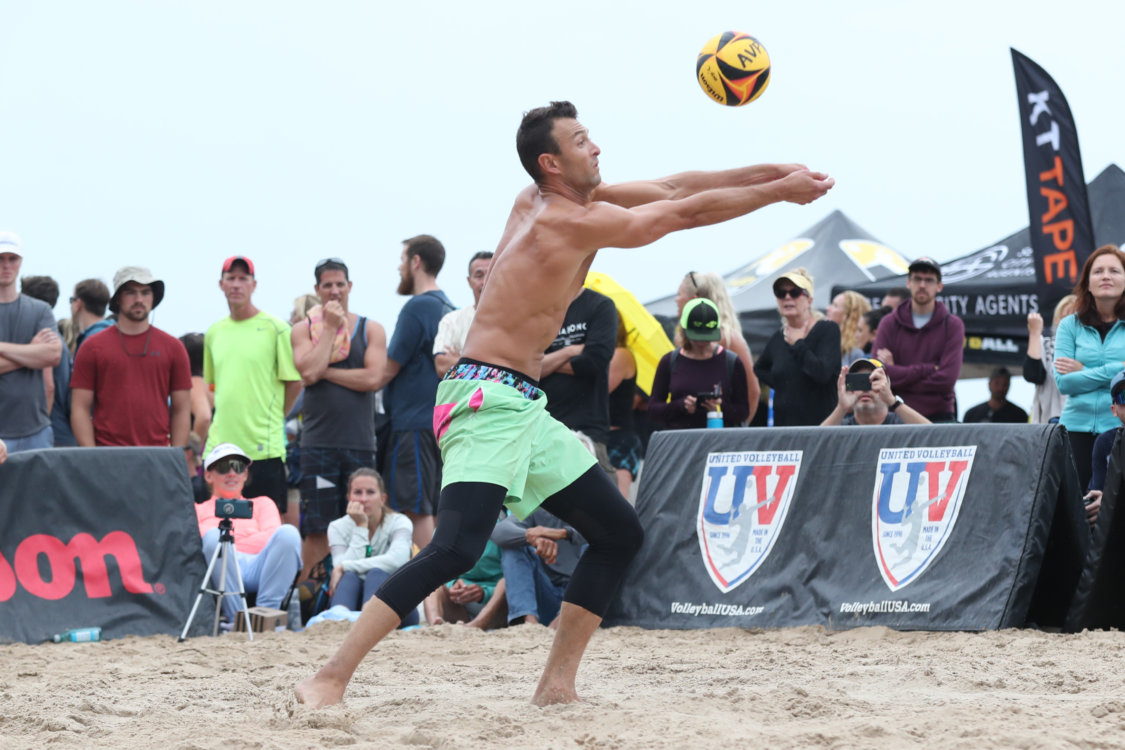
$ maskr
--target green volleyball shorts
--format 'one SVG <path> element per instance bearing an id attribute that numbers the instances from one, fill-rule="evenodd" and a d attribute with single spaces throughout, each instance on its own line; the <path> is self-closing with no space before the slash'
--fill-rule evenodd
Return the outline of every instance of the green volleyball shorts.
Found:
<path id="1" fill-rule="evenodd" d="M 522 520 L 552 495 L 568 486 L 595 464 L 596 460 L 569 429 L 549 415 L 546 409 L 547 398 L 535 382 L 520 373 L 462 357 L 438 385 L 433 424 L 443 462 L 442 487 L 458 482 L 486 482 L 506 487 L 506 507 Z"/>

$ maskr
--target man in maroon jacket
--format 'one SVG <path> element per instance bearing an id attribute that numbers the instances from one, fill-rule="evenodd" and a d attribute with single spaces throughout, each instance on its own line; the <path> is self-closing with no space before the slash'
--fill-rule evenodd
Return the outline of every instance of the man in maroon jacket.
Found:
<path id="1" fill-rule="evenodd" d="M 961 370 L 964 340 L 964 323 L 936 298 L 943 288 L 940 265 L 930 257 L 921 257 L 910 263 L 907 284 L 912 299 L 902 303 L 880 322 L 872 349 L 885 366 L 886 371 L 898 394 L 906 404 L 935 423 L 956 422 L 954 387 Z"/>

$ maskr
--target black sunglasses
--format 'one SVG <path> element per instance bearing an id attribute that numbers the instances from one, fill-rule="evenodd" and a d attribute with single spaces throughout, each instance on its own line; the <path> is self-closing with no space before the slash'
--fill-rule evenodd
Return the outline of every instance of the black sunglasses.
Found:
<path id="1" fill-rule="evenodd" d="M 693 287 L 697 292 L 699 288 L 698 284 L 695 278 L 694 271 L 689 271 L 688 276 L 693 286 Z"/>
<path id="2" fill-rule="evenodd" d="M 1125 406 L 1125 389 L 1124 389 L 1117 392 L 1112 395 L 1112 402 L 1116 405 Z"/>
<path id="3" fill-rule="evenodd" d="M 248 467 L 248 463 L 244 460 L 239 458 L 225 458 L 219 460 L 213 465 L 211 470 L 219 474 L 225 474 L 232 471 L 236 474 L 241 474 L 245 473 Z"/>
<path id="4" fill-rule="evenodd" d="M 774 292 L 776 298 L 780 300 L 788 296 L 791 299 L 796 299 L 805 294 L 804 290 L 797 287 L 791 287 L 787 289 L 775 289 Z"/>

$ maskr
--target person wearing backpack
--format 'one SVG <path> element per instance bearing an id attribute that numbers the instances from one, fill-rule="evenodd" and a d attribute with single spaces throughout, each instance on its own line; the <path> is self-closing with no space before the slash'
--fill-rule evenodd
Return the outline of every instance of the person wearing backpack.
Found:
<path id="1" fill-rule="evenodd" d="M 750 414 L 745 368 L 737 355 L 720 345 L 721 328 L 718 307 L 707 298 L 696 298 L 685 304 L 680 321 L 684 336 L 683 347 L 664 355 L 656 369 L 649 405 L 649 416 L 655 426 L 665 429 L 706 428 L 708 412 L 721 411 L 725 428 L 741 426 Z"/>

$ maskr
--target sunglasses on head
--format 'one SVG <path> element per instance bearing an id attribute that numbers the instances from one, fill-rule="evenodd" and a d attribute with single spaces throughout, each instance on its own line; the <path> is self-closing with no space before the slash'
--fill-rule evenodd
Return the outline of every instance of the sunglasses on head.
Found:
<path id="1" fill-rule="evenodd" d="M 777 299 L 783 299 L 788 296 L 791 299 L 796 299 L 800 297 L 804 294 L 803 290 L 797 287 L 791 287 L 787 289 L 775 289 L 774 294 Z"/>
<path id="2" fill-rule="evenodd" d="M 221 474 L 232 472 L 236 474 L 241 474 L 245 473 L 248 467 L 248 462 L 239 458 L 224 458 L 216 462 L 212 467 L 212 471 Z"/>
<path id="3" fill-rule="evenodd" d="M 346 267 L 346 263 L 341 259 L 337 257 L 330 257 L 319 260 L 314 268 L 314 271 L 319 270 L 323 267 L 329 264 L 334 264 L 344 266 Z"/>
<path id="4" fill-rule="evenodd" d="M 1125 388 L 1112 395 L 1112 400 L 1113 404 L 1121 406 L 1125 406 Z"/>
<path id="5" fill-rule="evenodd" d="M 689 271 L 688 275 L 693 287 L 697 292 L 699 288 L 697 281 L 695 277 L 695 271 Z"/>

